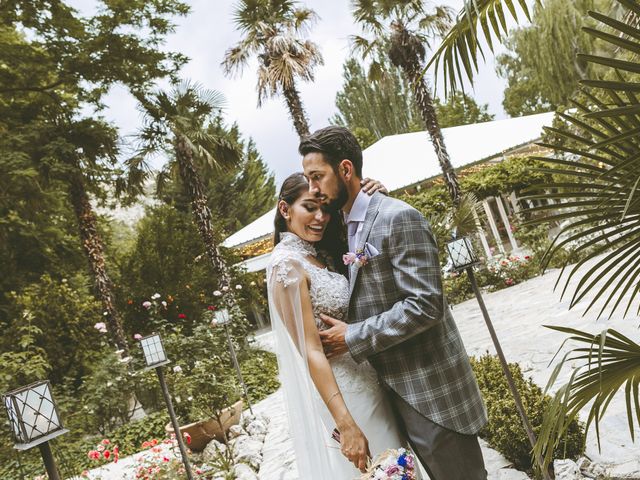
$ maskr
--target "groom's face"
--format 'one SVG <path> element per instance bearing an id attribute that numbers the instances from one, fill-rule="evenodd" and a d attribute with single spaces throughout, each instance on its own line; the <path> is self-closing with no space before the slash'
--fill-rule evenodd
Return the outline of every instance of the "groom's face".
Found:
<path id="1" fill-rule="evenodd" d="M 344 206 L 348 199 L 348 193 L 345 180 L 339 172 L 336 172 L 330 163 L 326 161 L 324 155 L 318 152 L 312 152 L 307 154 L 303 158 L 303 164 L 304 174 L 309 183 L 309 191 L 325 205 L 331 210 L 339 210 Z"/>

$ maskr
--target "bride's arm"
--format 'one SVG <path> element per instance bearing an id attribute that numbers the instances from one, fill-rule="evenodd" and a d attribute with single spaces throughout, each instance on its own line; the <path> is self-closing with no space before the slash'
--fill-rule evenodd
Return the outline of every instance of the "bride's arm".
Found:
<path id="1" fill-rule="evenodd" d="M 332 416 L 340 433 L 341 449 L 343 454 L 358 468 L 363 472 L 367 465 L 367 459 L 370 455 L 367 439 L 355 422 L 345 403 L 336 381 L 330 365 L 324 353 L 315 321 L 310 298 L 308 284 L 305 278 L 300 284 L 300 300 L 302 309 L 305 347 L 310 374 L 316 387 Z"/>

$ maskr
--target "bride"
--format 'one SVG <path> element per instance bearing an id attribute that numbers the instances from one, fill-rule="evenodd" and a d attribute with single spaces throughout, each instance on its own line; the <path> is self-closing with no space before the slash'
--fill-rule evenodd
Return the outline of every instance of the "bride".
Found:
<path id="1" fill-rule="evenodd" d="M 346 480 L 356 478 L 365 469 L 367 458 L 390 448 L 398 448 L 404 444 L 392 411 L 379 384 L 375 370 L 366 361 L 358 365 L 348 353 L 328 360 L 323 351 L 318 332 L 326 327 L 318 315 L 322 313 L 338 319 L 346 319 L 349 302 L 349 287 L 341 257 L 348 250 L 343 237 L 337 212 L 331 214 L 323 210 L 319 200 L 309 193 L 308 183 L 302 174 L 296 173 L 287 178 L 281 188 L 275 222 L 275 245 L 267 271 L 270 314 L 277 343 L 278 361 L 287 404 L 291 430 L 300 478 L 307 480 Z"/>

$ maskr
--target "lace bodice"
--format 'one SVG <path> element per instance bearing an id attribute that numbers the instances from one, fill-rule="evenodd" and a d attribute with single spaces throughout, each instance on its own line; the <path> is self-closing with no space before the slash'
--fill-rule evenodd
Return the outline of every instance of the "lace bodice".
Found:
<path id="1" fill-rule="evenodd" d="M 340 274 L 318 266 L 311 261 L 311 257 L 316 257 L 316 251 L 312 244 L 291 233 L 286 232 L 281 234 L 281 240 L 273 251 L 270 269 L 274 269 L 276 280 L 288 286 L 296 281 L 296 276 L 291 274 L 295 264 L 302 267 L 309 281 L 309 293 L 316 324 L 320 331 L 329 328 L 320 318 L 321 313 L 346 322 L 349 303 L 349 283 L 347 278 Z M 371 366 L 366 361 L 359 365 L 353 360 L 351 354 L 347 353 L 331 360 L 332 368 L 341 391 L 359 391 L 363 389 L 378 388 L 377 375 Z"/>

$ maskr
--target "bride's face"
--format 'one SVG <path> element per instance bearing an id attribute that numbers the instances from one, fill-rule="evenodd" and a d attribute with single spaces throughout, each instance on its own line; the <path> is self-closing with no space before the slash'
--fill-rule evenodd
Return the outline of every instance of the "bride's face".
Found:
<path id="1" fill-rule="evenodd" d="M 323 211 L 321 201 L 315 195 L 306 191 L 288 208 L 287 217 L 288 230 L 304 240 L 311 242 L 316 242 L 321 240 L 327 225 L 330 219 L 330 213 Z"/>

